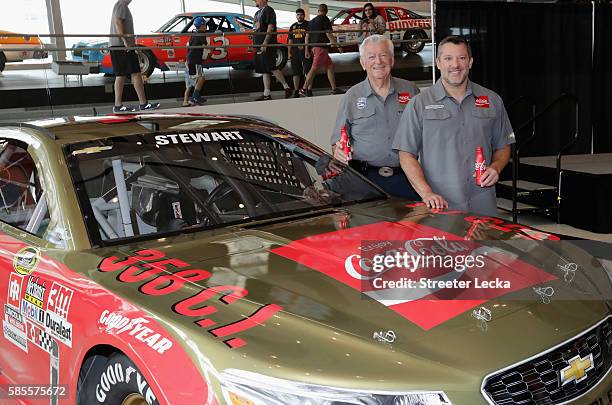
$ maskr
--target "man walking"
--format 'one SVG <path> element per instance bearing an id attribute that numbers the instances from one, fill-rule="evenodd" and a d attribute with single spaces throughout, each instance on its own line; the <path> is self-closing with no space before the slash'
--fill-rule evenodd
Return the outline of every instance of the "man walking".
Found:
<path id="1" fill-rule="evenodd" d="M 403 111 L 419 90 L 413 82 L 391 76 L 391 71 L 394 64 L 394 48 L 392 42 L 381 35 L 376 34 L 367 37 L 359 47 L 361 65 L 367 74 L 367 78 L 349 89 L 341 101 L 334 130 L 331 137 L 334 157 L 344 163 L 348 163 L 393 196 L 417 201 L 418 197 L 413 190 L 400 166 L 398 153 L 392 149 L 393 139 Z M 349 162 L 339 142 L 341 127 L 345 125 L 350 133 L 354 159 Z"/>
<path id="2" fill-rule="evenodd" d="M 203 56 L 204 50 L 203 46 L 207 45 L 207 40 L 206 36 L 200 35 L 195 35 L 190 37 L 188 44 L 187 57 L 185 73 L 186 90 L 184 95 L 183 106 L 194 106 L 201 105 L 206 101 L 199 96 L 205 82 L 205 78 L 203 74 Z M 193 25 L 197 34 L 204 34 L 207 30 L 206 20 L 201 16 L 194 18 Z"/>
<path id="3" fill-rule="evenodd" d="M 292 93 L 281 71 L 276 68 L 276 48 L 267 46 L 277 44 L 276 29 L 276 15 L 274 9 L 268 5 L 268 0 L 255 0 L 256 4 L 259 9 L 255 14 L 255 26 L 253 38 L 253 44 L 262 46 L 256 47 L 255 66 L 255 71 L 262 74 L 264 89 L 263 95 L 257 98 L 256 101 L 271 100 L 271 74 L 284 86 L 285 98 L 291 97 Z M 257 35 L 257 33 L 265 33 L 265 35 L 261 34 Z"/>
<path id="4" fill-rule="evenodd" d="M 335 75 L 333 64 L 329 55 L 329 47 L 328 43 L 331 43 L 338 48 L 338 52 L 342 53 L 342 49 L 331 32 L 332 28 L 331 22 L 327 16 L 328 8 L 326 4 L 320 4 L 318 8 L 318 15 L 309 22 L 309 31 L 306 36 L 306 43 L 305 58 L 311 58 L 311 52 L 308 43 L 320 45 L 312 46 L 312 57 L 313 59 L 311 68 L 307 75 L 304 85 L 300 91 L 300 95 L 308 97 L 312 97 L 312 84 L 316 75 L 318 70 L 325 69 L 332 90 L 332 94 L 343 94 L 344 91 L 336 87 Z M 312 31 L 327 31 L 325 32 L 312 33 Z"/>
<path id="5" fill-rule="evenodd" d="M 138 110 L 143 111 L 158 109 L 161 104 L 148 102 L 146 97 L 137 54 L 135 49 L 121 50 L 112 48 L 121 47 L 134 47 L 135 43 L 134 38 L 133 18 L 128 6 L 132 0 L 118 0 L 115 4 L 112 13 L 110 32 L 111 35 L 128 35 L 123 37 L 115 36 L 111 36 L 109 42 L 111 60 L 114 72 L 116 76 L 114 84 L 115 98 L 115 103 L 113 109 L 113 113 L 132 113 Z M 132 83 L 137 94 L 140 105 L 138 109 L 133 107 L 123 106 L 123 90 L 126 78 L 130 74 Z"/>
<path id="6" fill-rule="evenodd" d="M 299 98 L 299 90 L 301 82 L 301 78 L 307 74 L 310 68 L 310 58 L 306 60 L 304 46 L 301 45 L 305 43 L 305 39 L 308 29 L 309 22 L 305 20 L 305 11 L 299 7 L 296 11 L 296 22 L 292 24 L 289 31 L 288 44 L 291 45 L 298 45 L 300 46 L 288 46 L 288 56 L 291 61 L 294 89 L 293 98 Z"/>
<path id="7" fill-rule="evenodd" d="M 403 114 L 394 139 L 393 148 L 399 150 L 401 165 L 409 180 L 429 208 L 448 208 L 489 216 L 497 214 L 494 184 L 499 180 L 499 174 L 509 161 L 511 145 L 516 140 L 502 100 L 496 93 L 469 80 L 468 76 L 473 60 L 469 43 L 461 36 L 450 36 L 443 39 L 438 46 L 436 64 L 442 76 L 434 85 L 420 94 L 408 105 Z M 488 166 L 477 184 L 474 178 L 476 149 L 481 147 Z"/>

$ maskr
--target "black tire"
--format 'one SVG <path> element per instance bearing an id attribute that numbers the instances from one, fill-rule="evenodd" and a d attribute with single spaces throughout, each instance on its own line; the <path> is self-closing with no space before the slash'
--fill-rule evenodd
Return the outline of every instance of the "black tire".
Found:
<path id="1" fill-rule="evenodd" d="M 418 39 L 423 39 L 423 41 L 417 42 L 402 42 L 402 48 L 405 52 L 414 54 L 418 53 L 422 51 L 424 47 L 426 42 L 427 36 L 424 31 L 418 30 L 414 30 L 408 31 L 404 34 L 403 40 Z"/>
<path id="2" fill-rule="evenodd" d="M 5 68 L 6 62 L 6 57 L 3 52 L 0 52 L 0 72 L 3 72 Z"/>
<path id="3" fill-rule="evenodd" d="M 138 50 L 138 56 L 139 62 L 141 69 L 141 73 L 147 77 L 150 77 L 156 67 L 157 63 L 156 58 L 150 50 Z"/>
<path id="4" fill-rule="evenodd" d="M 125 354 L 117 352 L 108 357 L 100 355 L 91 356 L 85 361 L 80 371 L 77 388 L 77 405 L 91 405 L 95 404 L 116 405 L 128 404 L 133 405 L 160 405 L 149 384 L 133 362 Z"/>
<path id="5" fill-rule="evenodd" d="M 276 47 L 275 67 L 280 70 L 284 68 L 287 63 L 288 59 L 288 52 L 286 48 L 284 47 Z"/>

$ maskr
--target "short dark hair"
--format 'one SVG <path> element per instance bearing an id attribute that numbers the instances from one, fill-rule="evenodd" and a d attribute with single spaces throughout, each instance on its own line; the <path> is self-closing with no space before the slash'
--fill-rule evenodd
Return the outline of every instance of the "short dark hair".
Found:
<path id="1" fill-rule="evenodd" d="M 439 56 L 442 46 L 448 43 L 453 43 L 451 44 L 459 45 L 463 44 L 467 47 L 468 55 L 471 59 L 472 53 L 470 45 L 466 38 L 462 36 L 458 36 L 452 35 L 446 37 L 439 42 L 437 49 L 437 53 Z"/>
<path id="2" fill-rule="evenodd" d="M 298 14 L 298 13 L 305 14 L 305 11 L 301 8 L 297 8 L 299 9 L 296 9 L 295 13 Z"/>
<path id="3" fill-rule="evenodd" d="M 318 9 L 323 11 L 327 13 L 328 11 L 328 7 L 325 3 L 321 3 L 320 5 L 319 3 Z"/>

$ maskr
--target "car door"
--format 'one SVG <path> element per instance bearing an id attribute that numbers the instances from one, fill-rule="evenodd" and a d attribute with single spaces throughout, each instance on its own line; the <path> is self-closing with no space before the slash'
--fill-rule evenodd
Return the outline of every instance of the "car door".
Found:
<path id="1" fill-rule="evenodd" d="M 49 227 L 50 216 L 46 191 L 38 175 L 38 169 L 26 143 L 14 140 L 0 139 L 0 300 L 3 312 L 2 319 L 3 332 L 0 338 L 0 374 L 9 384 L 49 384 L 59 388 L 59 366 L 61 346 L 72 345 L 72 327 L 67 317 L 72 293 L 62 289 L 58 281 L 54 279 L 54 266 L 42 255 L 50 245 Z M 62 392 L 55 390 L 56 398 Z"/>
<path id="2" fill-rule="evenodd" d="M 225 32 L 231 32 L 226 17 L 222 15 L 218 15 L 214 16 L 206 16 L 207 24 L 207 37 L 208 45 L 216 48 L 205 48 L 203 54 L 203 66 L 223 66 L 227 65 L 229 48 L 224 47 L 230 44 L 230 39 L 224 36 Z"/>
<path id="3" fill-rule="evenodd" d="M 254 25 L 254 21 L 251 17 L 245 16 L 233 16 L 228 18 L 229 20 L 236 32 L 240 33 L 228 37 L 232 45 L 244 45 L 244 47 L 231 48 L 229 49 L 230 55 L 229 62 L 236 62 L 253 61 L 255 54 L 255 50 L 252 46 L 252 33 Z M 282 38 L 278 38 L 280 44 Z"/>
<path id="4" fill-rule="evenodd" d="M 402 40 L 404 32 L 404 28 L 399 25 L 400 18 L 397 14 L 396 10 L 392 8 L 388 8 L 381 10 L 382 14 L 386 20 L 386 26 L 388 31 L 384 35 L 393 41 Z"/>

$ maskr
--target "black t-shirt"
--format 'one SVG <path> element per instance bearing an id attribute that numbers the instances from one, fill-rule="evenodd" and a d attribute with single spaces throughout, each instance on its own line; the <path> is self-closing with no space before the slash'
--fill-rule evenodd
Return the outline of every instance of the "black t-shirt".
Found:
<path id="1" fill-rule="evenodd" d="M 330 20 L 327 16 L 323 15 L 318 15 L 309 22 L 308 29 L 310 31 L 332 31 L 332 25 Z M 329 39 L 325 33 L 314 33 L 309 36 L 309 43 L 329 43 Z"/>
<path id="2" fill-rule="evenodd" d="M 304 21 L 301 23 L 297 22 L 291 25 L 290 29 L 289 40 L 292 40 L 294 44 L 301 44 L 305 43 L 305 36 L 309 26 L 309 21 Z"/>
<path id="3" fill-rule="evenodd" d="M 207 44 L 207 36 L 191 36 L 188 42 L 187 61 L 188 64 L 202 64 L 203 54 L 204 48 L 191 48 L 197 46 L 202 46 Z"/>
<path id="4" fill-rule="evenodd" d="M 269 6 L 264 7 L 256 12 L 254 18 L 256 23 L 256 27 L 254 32 L 261 32 L 265 33 L 268 29 L 268 25 L 274 25 L 274 31 L 276 31 L 276 16 L 275 12 L 273 8 Z M 259 45 L 263 43 L 266 35 L 253 35 L 253 42 L 255 45 Z M 277 43 L 276 34 L 270 34 L 271 39 L 267 42 L 270 44 L 274 44 Z"/>

